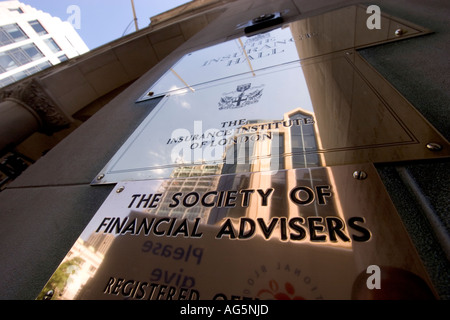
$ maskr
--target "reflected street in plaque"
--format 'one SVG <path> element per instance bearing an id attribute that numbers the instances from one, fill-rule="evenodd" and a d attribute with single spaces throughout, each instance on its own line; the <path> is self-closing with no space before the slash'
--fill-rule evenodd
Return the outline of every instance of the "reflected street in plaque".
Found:
<path id="1" fill-rule="evenodd" d="M 255 173 L 192 177 L 193 171 L 212 170 L 204 165 L 175 169 L 179 178 L 119 183 L 89 224 L 42 292 L 42 296 L 51 289 L 55 299 L 217 300 L 254 299 L 269 300 L 394 298 L 433 298 L 433 290 L 419 259 L 386 192 L 372 165 L 364 165 L 327 168 L 280 170 L 270 175 Z M 375 289 L 367 285 L 371 266 L 377 266 L 382 279 L 381 288 Z M 366 180 L 353 179 L 353 172 L 361 169 L 367 176 Z M 398 283 L 399 275 L 403 281 Z"/>

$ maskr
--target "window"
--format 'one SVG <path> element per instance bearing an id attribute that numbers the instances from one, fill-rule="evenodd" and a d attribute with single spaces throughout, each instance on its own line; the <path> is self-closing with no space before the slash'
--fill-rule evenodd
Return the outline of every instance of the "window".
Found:
<path id="1" fill-rule="evenodd" d="M 30 26 L 33 28 L 38 35 L 43 35 L 48 34 L 48 33 L 38 20 L 32 20 L 34 21 L 29 21 Z"/>
<path id="2" fill-rule="evenodd" d="M 48 61 L 44 61 L 46 62 L 43 62 L 37 65 L 36 67 L 39 68 L 39 72 L 40 71 L 52 66 L 52 64 Z"/>
<path id="3" fill-rule="evenodd" d="M 8 51 L 9 54 L 12 59 L 16 62 L 18 66 L 23 65 L 31 61 L 33 61 L 32 60 L 24 50 L 24 48 L 16 48 L 18 49 L 13 49 Z M 31 51 L 34 49 L 32 48 L 26 48 L 26 49 Z M 30 52 L 33 55 L 36 53 Z"/>
<path id="4" fill-rule="evenodd" d="M 23 49 L 25 52 L 27 56 L 27 58 L 30 58 L 32 62 L 33 61 L 37 60 L 43 57 L 45 57 L 44 56 L 38 48 L 33 44 L 28 44 L 18 49 Z"/>
<path id="5" fill-rule="evenodd" d="M 301 126 L 292 126 L 290 130 L 291 134 L 291 151 L 293 154 L 292 159 L 295 166 L 299 167 L 303 167 L 320 166 L 320 161 L 319 156 L 315 153 L 309 153 L 318 149 L 317 145 L 315 133 L 314 126 L 310 125 L 303 125 Z M 310 117 L 306 114 L 299 112 L 290 117 L 290 119 L 304 119 Z"/>
<path id="6" fill-rule="evenodd" d="M 25 64 L 43 58 L 44 56 L 38 48 L 32 43 L 21 47 L 9 50 L 0 54 L 0 73 L 6 72 Z"/>
<path id="7" fill-rule="evenodd" d="M 0 79 L 0 88 L 4 87 L 10 84 L 15 82 L 15 80 L 11 77 L 6 77 L 8 78 Z"/>
<path id="8" fill-rule="evenodd" d="M 25 70 L 21 71 L 15 73 L 9 77 L 0 80 L 0 88 L 20 80 L 36 73 L 47 68 L 52 66 L 52 65 L 49 61 L 45 61 L 37 65 L 29 68 Z"/>
<path id="9" fill-rule="evenodd" d="M 23 40 L 28 39 L 28 37 L 18 25 L 19 24 L 9 24 L 11 25 L 7 25 L 0 27 L 0 45 L 3 46 L 11 43 L 18 42 Z"/>
<path id="10" fill-rule="evenodd" d="M 68 56 L 64 54 L 58 57 L 58 58 L 60 61 L 61 62 L 67 61 L 68 60 Z"/>
<path id="11" fill-rule="evenodd" d="M 28 75 L 26 71 L 22 71 L 15 73 L 13 76 L 13 78 L 17 81 L 18 81 L 27 77 Z"/>
<path id="12" fill-rule="evenodd" d="M 46 61 L 44 62 L 32 67 L 25 70 L 24 73 L 26 73 L 27 76 L 34 74 L 51 66 L 53 65 L 48 61 Z M 17 78 L 16 74 L 12 75 Z"/>
<path id="13" fill-rule="evenodd" d="M 11 70 L 17 67 L 19 67 L 18 66 L 14 60 L 12 58 L 7 52 L 3 53 L 0 53 L 0 69 L 1 73 Z"/>
<path id="14" fill-rule="evenodd" d="M 61 49 L 58 45 L 54 40 L 53 38 L 47 38 L 49 39 L 45 39 L 44 41 L 54 54 L 58 52 L 62 50 Z"/>
<path id="15" fill-rule="evenodd" d="M 25 12 L 19 7 L 17 8 L 9 8 L 8 10 L 11 12 L 17 12 L 21 14 Z"/>

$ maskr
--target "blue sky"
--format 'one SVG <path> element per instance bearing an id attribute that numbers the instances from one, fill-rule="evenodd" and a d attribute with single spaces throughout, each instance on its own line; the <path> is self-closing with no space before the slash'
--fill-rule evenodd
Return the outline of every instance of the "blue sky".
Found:
<path id="1" fill-rule="evenodd" d="M 93 49 L 99 46 L 121 37 L 124 33 L 128 34 L 135 31 L 131 2 L 131 0 L 19 0 L 21 2 L 60 18 L 65 21 L 72 16 L 74 11 L 67 11 L 72 4 L 78 6 L 80 10 L 80 28 L 76 30 L 90 49 Z M 143 28 L 149 25 L 150 17 L 174 8 L 189 1 L 187 0 L 134 0 L 139 28 Z"/>

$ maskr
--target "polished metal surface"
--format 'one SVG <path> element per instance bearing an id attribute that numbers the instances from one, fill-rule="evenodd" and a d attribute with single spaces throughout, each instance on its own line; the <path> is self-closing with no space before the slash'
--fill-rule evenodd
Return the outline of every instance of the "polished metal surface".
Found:
<path id="1" fill-rule="evenodd" d="M 327 13 L 286 24 L 269 32 L 250 36 L 245 36 L 190 53 L 183 57 L 140 97 L 138 101 L 143 101 L 168 94 L 195 91 L 196 86 L 207 83 L 244 74 L 252 74 L 256 76 L 258 71 L 292 62 L 299 61 L 340 51 L 357 49 L 406 38 L 425 34 L 429 31 L 421 27 L 384 14 L 380 14 L 379 29 L 367 27 L 371 15 L 365 6 L 355 5 L 332 11 Z"/>
<path id="2" fill-rule="evenodd" d="M 294 62 L 258 71 L 256 76 L 246 74 L 197 86 L 195 92 L 187 92 L 165 96 L 152 113 L 147 117 L 94 180 L 91 184 L 104 184 L 127 180 L 139 180 L 171 177 L 172 171 L 181 166 L 203 164 L 223 164 L 219 173 L 250 172 L 281 169 L 328 166 L 372 162 L 388 162 L 446 157 L 450 155 L 448 142 L 393 88 L 354 51 L 345 51 L 310 59 L 303 62 Z M 442 147 L 430 149 L 430 141 Z"/>
<path id="3" fill-rule="evenodd" d="M 202 172 L 215 170 L 205 165 L 178 167 L 170 179 L 122 182 L 113 190 L 42 291 L 38 299 L 135 299 L 139 300 L 282 299 L 396 299 L 434 298 L 434 292 L 417 254 L 372 164 L 282 170 L 267 172 L 202 176 Z M 364 180 L 352 178 L 355 172 L 367 174 Z"/>
<path id="4" fill-rule="evenodd" d="M 391 17 L 381 16 L 381 29 L 370 29 L 365 25 L 368 15 L 363 6 L 351 6 L 306 19 L 293 22 L 266 33 L 236 39 L 191 53 L 181 59 L 142 96 L 141 101 L 164 95 L 161 101 L 92 181 L 92 185 L 115 183 L 120 181 L 168 178 L 180 167 L 200 164 L 221 165 L 215 174 L 329 166 L 360 163 L 390 162 L 445 157 L 450 156 L 450 145 L 408 102 L 359 55 L 356 49 L 386 42 L 424 34 L 429 31 Z M 439 150 L 430 147 L 430 142 L 442 146 Z M 401 28 L 403 32 L 400 36 L 394 31 Z"/>

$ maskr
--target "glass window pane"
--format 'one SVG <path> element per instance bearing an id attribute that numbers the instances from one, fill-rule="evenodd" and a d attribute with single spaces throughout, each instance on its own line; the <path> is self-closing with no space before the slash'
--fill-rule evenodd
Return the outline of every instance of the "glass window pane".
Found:
<path id="1" fill-rule="evenodd" d="M 8 78 L 1 79 L 0 82 L 0 88 L 3 87 L 4 87 L 16 81 L 11 77 L 6 77 Z"/>
<path id="2" fill-rule="evenodd" d="M 313 136 L 306 136 L 306 135 L 303 137 L 304 141 L 304 145 L 305 149 L 316 149 L 316 144 L 315 137 Z"/>
<path id="3" fill-rule="evenodd" d="M 43 62 L 37 65 L 36 67 L 40 69 L 38 70 L 43 70 L 47 68 L 52 66 L 52 64 L 48 61 L 44 61 L 46 62 Z"/>
<path id="4" fill-rule="evenodd" d="M 38 20 L 32 20 L 34 21 L 29 21 L 29 23 L 33 29 L 34 29 L 37 34 L 41 35 L 48 34 L 48 33 Z"/>
<path id="5" fill-rule="evenodd" d="M 59 56 L 58 59 L 62 62 L 69 60 L 68 59 L 67 55 L 64 54 L 64 55 Z"/>
<path id="6" fill-rule="evenodd" d="M 26 53 L 30 58 L 32 61 L 37 60 L 43 57 L 45 57 L 44 56 L 38 48 L 33 44 L 31 44 L 21 47 Z"/>
<path id="7" fill-rule="evenodd" d="M 3 46 L 8 44 L 13 43 L 13 40 L 10 38 L 8 33 L 2 28 L 0 28 L 0 45 Z"/>
<path id="8" fill-rule="evenodd" d="M 29 74 L 25 71 L 21 71 L 16 73 L 13 75 L 13 78 L 17 81 L 21 80 L 22 79 L 27 77 L 28 75 Z"/>
<path id="9" fill-rule="evenodd" d="M 13 24 L 2 27 L 10 34 L 10 35 L 12 39 L 14 39 L 15 42 L 18 42 L 27 39 L 28 37 L 23 31 L 17 24 Z"/>
<path id="10" fill-rule="evenodd" d="M 44 41 L 47 45 L 52 51 L 54 53 L 61 51 L 61 49 L 54 40 L 53 38 L 47 38 L 49 39 L 45 39 Z"/>
<path id="11" fill-rule="evenodd" d="M 17 67 L 19 67 L 18 66 L 9 54 L 5 53 L 1 53 L 0 56 L 0 66 L 2 69 L 2 73 L 13 69 Z"/>
<path id="12" fill-rule="evenodd" d="M 16 61 L 18 65 L 23 65 L 31 61 L 31 60 L 21 48 L 17 48 L 9 51 L 8 52 L 12 58 Z"/>
<path id="13" fill-rule="evenodd" d="M 21 14 L 25 12 L 19 7 L 17 8 L 9 8 L 9 11 L 12 12 L 17 12 Z"/>
<path id="14" fill-rule="evenodd" d="M 9 24 L 11 25 L 7 25 L 0 27 L 0 44 L 2 45 L 6 45 L 14 42 L 18 42 L 23 40 L 28 39 L 28 37 L 18 25 L 19 24 Z"/>

